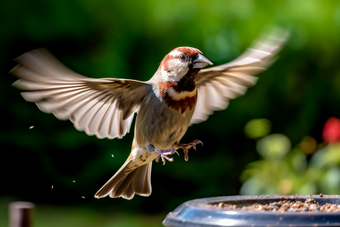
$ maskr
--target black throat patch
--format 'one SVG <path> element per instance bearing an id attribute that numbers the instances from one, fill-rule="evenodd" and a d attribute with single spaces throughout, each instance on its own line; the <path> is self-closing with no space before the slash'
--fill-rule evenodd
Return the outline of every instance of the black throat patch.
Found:
<path id="1" fill-rule="evenodd" d="M 173 87 L 174 90 L 178 92 L 184 91 L 188 91 L 189 92 L 194 90 L 196 86 L 195 84 L 195 80 L 197 76 L 200 69 L 193 69 L 191 66 L 188 72 L 185 76 L 181 78 L 181 80 L 177 82 L 178 83 L 174 86 Z"/>

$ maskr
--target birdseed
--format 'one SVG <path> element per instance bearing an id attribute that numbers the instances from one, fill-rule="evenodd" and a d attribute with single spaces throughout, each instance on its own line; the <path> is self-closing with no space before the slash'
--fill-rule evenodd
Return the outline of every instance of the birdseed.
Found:
<path id="1" fill-rule="evenodd" d="M 267 204 L 261 204 L 255 203 L 251 205 L 245 206 L 238 206 L 234 204 L 230 204 L 221 202 L 212 206 L 225 209 L 232 209 L 252 211 L 258 211 L 281 212 L 340 212 L 340 205 L 327 203 L 325 205 L 321 205 L 312 198 L 309 198 L 304 201 L 296 200 L 292 201 L 286 200 L 281 200 L 276 202 L 272 202 Z"/>

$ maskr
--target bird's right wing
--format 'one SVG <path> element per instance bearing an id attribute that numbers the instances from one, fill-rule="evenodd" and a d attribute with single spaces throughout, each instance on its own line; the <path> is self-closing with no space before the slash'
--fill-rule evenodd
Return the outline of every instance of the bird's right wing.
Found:
<path id="1" fill-rule="evenodd" d="M 70 119 L 78 130 L 84 131 L 89 135 L 95 135 L 99 138 L 120 138 L 126 134 L 130 129 L 134 114 L 138 109 L 141 103 L 151 88 L 150 84 L 134 80 L 107 78 L 99 79 L 87 78 L 72 71 L 60 63 L 50 52 L 45 49 L 37 49 L 22 55 L 15 60 L 20 63 L 9 72 L 20 78 L 12 85 L 26 91 L 21 93 L 25 100 L 31 102 L 35 102 L 41 111 L 54 114 L 59 119 L 63 120 Z"/>
<path id="2" fill-rule="evenodd" d="M 239 57 L 231 62 L 222 65 L 201 70 L 196 79 L 196 84 L 198 91 L 198 98 L 195 110 L 190 124 L 199 123 L 206 120 L 213 112 L 213 111 L 226 109 L 229 103 L 229 100 L 245 93 L 248 87 L 254 85 L 258 79 L 252 75 L 257 74 L 264 70 L 273 62 L 277 59 L 277 53 L 282 47 L 288 37 L 288 33 L 284 31 L 278 31 L 279 33 L 263 37 L 244 53 Z"/>

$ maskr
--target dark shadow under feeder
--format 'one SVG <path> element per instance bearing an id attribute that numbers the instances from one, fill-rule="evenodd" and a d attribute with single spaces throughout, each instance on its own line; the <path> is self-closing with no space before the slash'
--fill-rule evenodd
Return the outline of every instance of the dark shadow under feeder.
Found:
<path id="1" fill-rule="evenodd" d="M 215 226 L 252 226 L 256 227 L 263 226 L 322 226 L 340 226 L 340 212 L 312 211 L 298 212 L 290 210 L 283 212 L 275 211 L 245 210 L 237 208 L 254 204 L 264 205 L 284 201 L 296 203 L 298 201 L 303 202 L 313 200 L 321 206 L 328 204 L 336 204 L 332 206 L 340 205 L 340 197 L 337 195 L 327 195 L 322 196 L 316 195 L 308 196 L 236 196 L 216 197 L 191 200 L 184 203 L 168 214 L 163 222 L 164 226 L 198 227 Z M 217 204 L 234 204 L 237 209 L 228 209 L 228 206 L 222 207 Z"/>

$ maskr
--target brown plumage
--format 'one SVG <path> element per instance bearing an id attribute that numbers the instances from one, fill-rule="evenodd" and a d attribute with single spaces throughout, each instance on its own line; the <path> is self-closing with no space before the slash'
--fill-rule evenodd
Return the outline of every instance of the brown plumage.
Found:
<path id="1" fill-rule="evenodd" d="M 35 102 L 40 110 L 47 113 L 51 113 L 61 120 L 70 119 L 78 130 L 84 131 L 89 135 L 95 135 L 99 138 L 120 138 L 129 132 L 134 113 L 138 113 L 135 125 L 135 132 L 130 155 L 124 164 L 108 182 L 96 193 L 95 197 L 99 198 L 109 195 L 114 198 L 119 197 L 130 199 L 136 194 L 147 196 L 151 194 L 151 168 L 153 160 L 172 161 L 168 155 L 175 153 L 177 149 L 182 148 L 185 154 L 185 159 L 188 159 L 187 153 L 189 148 L 194 147 L 201 141 L 196 140 L 191 143 L 183 144 L 179 142 L 190 124 L 206 120 L 213 111 L 227 108 L 229 100 L 245 93 L 247 87 L 254 85 L 257 79 L 253 75 L 262 71 L 275 59 L 275 55 L 282 45 L 285 38 L 278 39 L 271 37 L 267 37 L 232 62 L 219 66 L 201 70 L 205 66 L 212 64 L 197 48 L 183 47 L 176 48 L 165 56 L 154 76 L 149 81 L 143 82 L 134 80 L 109 78 L 95 79 L 85 77 L 70 70 L 64 66 L 45 49 L 38 49 L 24 54 L 16 59 L 18 65 L 10 72 L 20 78 L 13 85 L 26 91 L 21 93 L 26 101 Z"/>

